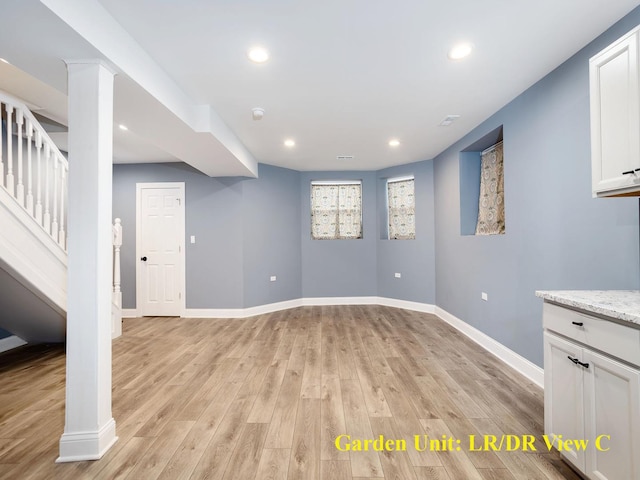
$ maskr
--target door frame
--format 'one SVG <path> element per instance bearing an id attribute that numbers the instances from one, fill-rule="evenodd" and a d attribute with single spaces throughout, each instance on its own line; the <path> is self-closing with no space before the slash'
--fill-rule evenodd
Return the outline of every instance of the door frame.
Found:
<path id="1" fill-rule="evenodd" d="M 178 226 L 181 240 L 179 257 L 181 265 L 178 273 L 179 277 L 177 280 L 181 293 L 179 301 L 180 317 L 184 317 L 186 306 L 186 268 L 185 239 L 186 231 L 185 227 L 186 219 L 186 211 L 185 182 L 155 182 L 147 183 L 141 182 L 136 184 L 136 254 L 135 258 L 136 266 L 136 310 L 138 316 L 144 316 L 144 310 L 142 304 L 142 292 L 140 287 L 142 274 L 140 258 L 142 255 L 141 240 L 142 196 L 142 190 L 149 188 L 178 188 L 180 193 L 182 214 Z"/>

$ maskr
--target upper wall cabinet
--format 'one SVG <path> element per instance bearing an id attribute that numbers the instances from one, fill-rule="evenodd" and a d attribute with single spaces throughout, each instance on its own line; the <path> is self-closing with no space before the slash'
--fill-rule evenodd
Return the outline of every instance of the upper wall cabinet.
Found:
<path id="1" fill-rule="evenodd" d="M 640 122 L 639 77 L 640 73 L 638 56 L 640 36 L 639 26 L 590 59 L 591 150 L 592 154 L 592 188 L 594 197 L 640 195 Z"/>

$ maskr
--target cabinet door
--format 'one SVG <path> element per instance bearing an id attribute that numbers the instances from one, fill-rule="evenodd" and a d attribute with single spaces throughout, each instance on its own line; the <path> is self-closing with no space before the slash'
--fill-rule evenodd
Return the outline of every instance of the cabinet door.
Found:
<path id="1" fill-rule="evenodd" d="M 591 447 L 587 459 L 586 472 L 590 478 L 614 480 L 640 480 L 640 371 L 639 371 L 585 348 L 582 360 L 590 365 L 584 371 L 585 411 L 585 433 Z M 596 448 L 595 440 L 600 434 L 608 437 L 601 437 L 601 449 Z"/>
<path id="2" fill-rule="evenodd" d="M 544 337 L 544 409 L 545 433 L 552 442 L 554 438 L 571 439 L 580 439 L 584 438 L 583 367 L 578 366 L 567 357 L 581 358 L 582 348 L 555 335 L 545 332 Z M 585 460 L 585 451 L 563 450 L 558 451 L 580 470 L 584 472 Z M 554 446 L 558 449 L 558 443 L 554 441 Z"/>
<path id="3" fill-rule="evenodd" d="M 640 175 L 622 174 L 640 167 L 640 111 L 638 86 L 638 31 L 634 30 L 595 56 L 590 61 L 591 144 L 592 150 L 592 177 L 594 197 L 599 193 L 615 190 L 640 189 Z"/>

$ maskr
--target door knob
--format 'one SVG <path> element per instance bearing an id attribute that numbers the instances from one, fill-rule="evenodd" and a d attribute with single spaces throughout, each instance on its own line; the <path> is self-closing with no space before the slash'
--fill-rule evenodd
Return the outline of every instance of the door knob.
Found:
<path id="1" fill-rule="evenodd" d="M 141 257 L 141 261 L 147 262 L 145 261 L 147 261 L 147 257 L 146 256 L 142 256 L 144 257 Z"/>

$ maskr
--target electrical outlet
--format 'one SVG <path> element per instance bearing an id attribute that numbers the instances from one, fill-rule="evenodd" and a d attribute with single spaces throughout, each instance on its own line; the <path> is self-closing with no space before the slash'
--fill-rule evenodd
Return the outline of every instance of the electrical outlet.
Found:
<path id="1" fill-rule="evenodd" d="M 270 280 L 271 282 L 275 282 L 277 279 L 278 278 L 274 275 L 275 276 L 270 276 Z"/>
<path id="2" fill-rule="evenodd" d="M 395 278 L 401 278 L 401 273 L 397 273 L 397 271 L 394 275 Z"/>
<path id="3" fill-rule="evenodd" d="M 482 300 L 484 301 L 488 301 L 488 297 L 487 293 L 483 292 L 482 291 L 481 296 Z"/>
<path id="4" fill-rule="evenodd" d="M 196 243 L 196 239 L 195 235 L 191 235 L 190 238 L 190 242 L 191 244 L 195 244 Z"/>

